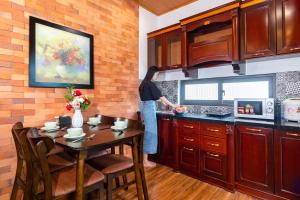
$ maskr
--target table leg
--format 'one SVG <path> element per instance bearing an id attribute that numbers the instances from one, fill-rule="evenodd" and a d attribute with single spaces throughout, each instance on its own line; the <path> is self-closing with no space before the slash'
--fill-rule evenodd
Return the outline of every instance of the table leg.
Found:
<path id="1" fill-rule="evenodd" d="M 84 171 L 85 165 L 86 151 L 79 151 L 77 159 L 76 179 L 76 200 L 83 200 L 84 198 Z"/>
<path id="2" fill-rule="evenodd" d="M 135 137 L 133 139 L 133 148 L 132 153 L 134 165 L 135 171 L 136 186 L 137 190 L 137 195 L 139 200 L 142 200 L 142 185 L 141 174 L 140 167 L 138 146 L 138 139 L 139 138 Z"/>

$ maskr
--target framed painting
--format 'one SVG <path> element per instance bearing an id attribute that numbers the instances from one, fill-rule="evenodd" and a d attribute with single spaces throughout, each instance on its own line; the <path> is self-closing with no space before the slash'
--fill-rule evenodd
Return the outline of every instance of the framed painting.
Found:
<path id="1" fill-rule="evenodd" d="M 89 34 L 43 20 L 34 17 L 30 17 L 30 28 L 29 39 L 30 45 L 29 54 L 29 87 L 50 87 L 54 88 L 72 86 L 76 88 L 84 88 L 88 89 L 94 87 L 93 66 L 93 36 Z"/>

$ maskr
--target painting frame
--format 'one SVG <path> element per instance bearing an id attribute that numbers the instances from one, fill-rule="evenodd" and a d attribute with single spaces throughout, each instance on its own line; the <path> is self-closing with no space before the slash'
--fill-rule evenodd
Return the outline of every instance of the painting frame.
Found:
<path id="1" fill-rule="evenodd" d="M 75 88 L 86 89 L 94 89 L 94 40 L 93 35 L 73 29 L 62 25 L 57 24 L 34 17 L 30 16 L 29 21 L 29 87 L 55 88 L 63 88 L 71 86 Z M 62 82 L 42 82 L 36 80 L 36 59 L 37 55 L 36 48 L 36 25 L 38 24 L 43 25 L 55 29 L 69 33 L 84 37 L 89 40 L 89 83 L 87 84 L 74 83 Z"/>

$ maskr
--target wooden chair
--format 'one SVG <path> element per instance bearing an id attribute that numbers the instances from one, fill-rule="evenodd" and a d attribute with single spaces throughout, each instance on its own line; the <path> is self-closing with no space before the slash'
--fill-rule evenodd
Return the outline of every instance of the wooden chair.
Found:
<path id="1" fill-rule="evenodd" d="M 123 145 L 120 146 L 119 154 L 109 154 L 89 160 L 88 163 L 92 166 L 101 171 L 105 176 L 105 180 L 107 192 L 106 197 L 107 195 L 107 200 L 112 200 L 112 193 L 117 190 L 124 188 L 125 190 L 130 185 L 135 183 L 135 180 L 128 182 L 127 179 L 126 174 L 136 171 L 134 169 L 134 164 L 132 158 L 124 156 Z M 143 161 L 143 135 L 139 139 L 139 162 L 142 163 Z M 139 121 L 129 120 L 128 123 L 128 128 L 137 128 L 142 126 L 137 122 Z M 143 190 L 146 195 L 147 193 L 147 187 L 144 180 L 143 182 Z M 123 177 L 123 183 L 121 186 L 117 181 L 119 177 Z M 142 166 L 141 170 L 142 178 L 145 178 L 144 168 Z M 116 181 L 116 186 L 117 187 L 113 188 L 113 182 L 114 178 Z M 145 195 L 146 200 L 149 196 Z M 134 144 L 125 144 L 131 146 Z"/>
<path id="2" fill-rule="evenodd" d="M 74 165 L 51 173 L 47 160 L 47 156 L 48 154 L 54 146 L 53 140 L 49 137 L 43 136 L 30 141 L 32 153 L 35 159 L 32 161 L 36 161 L 33 167 L 34 171 L 34 175 L 32 191 L 34 199 L 52 200 L 53 199 L 74 199 L 74 195 L 76 190 L 76 166 Z M 90 166 L 86 165 L 84 174 L 85 178 L 84 182 L 85 192 L 89 193 L 93 191 L 97 191 L 98 197 L 102 199 L 103 188 L 104 180 L 104 175 Z"/>
<path id="3" fill-rule="evenodd" d="M 33 177 L 32 173 L 32 169 L 31 156 L 29 146 L 26 140 L 26 134 L 29 130 L 29 128 L 23 128 L 23 124 L 19 122 L 14 125 L 12 129 L 12 133 L 15 144 L 15 146 L 17 154 L 17 164 L 16 173 L 15 177 L 12 191 L 10 199 L 12 200 L 16 200 L 19 189 L 19 188 L 22 190 L 23 194 L 23 199 L 25 200 L 29 200 L 31 199 L 31 195 L 32 177 Z"/>

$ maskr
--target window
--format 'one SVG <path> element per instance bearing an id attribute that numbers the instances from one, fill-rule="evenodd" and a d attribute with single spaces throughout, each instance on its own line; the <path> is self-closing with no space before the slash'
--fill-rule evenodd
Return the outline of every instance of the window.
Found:
<path id="1" fill-rule="evenodd" d="M 191 80 L 187 80 L 181 81 L 180 103 L 188 105 L 191 104 L 208 104 L 212 105 L 231 104 L 235 98 L 273 98 L 274 83 L 273 85 L 274 74 L 269 75 L 251 76 L 243 76 L 220 78 L 213 79 Z"/>

